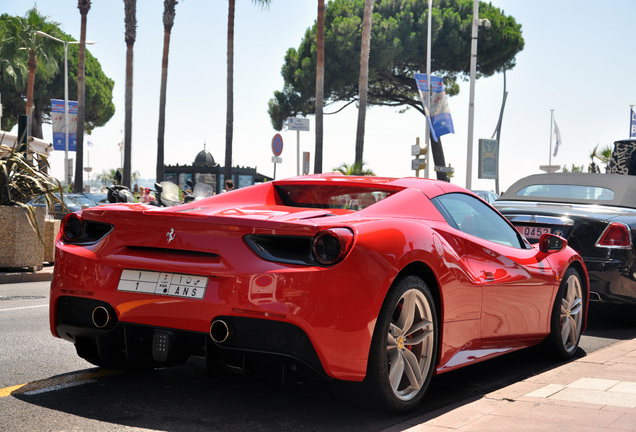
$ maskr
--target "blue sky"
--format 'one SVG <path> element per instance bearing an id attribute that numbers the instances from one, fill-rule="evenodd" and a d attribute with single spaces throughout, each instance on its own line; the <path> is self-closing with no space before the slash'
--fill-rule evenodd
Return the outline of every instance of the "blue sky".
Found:
<path id="1" fill-rule="evenodd" d="M 501 137 L 500 186 L 504 190 L 520 177 L 540 172 L 539 166 L 549 162 L 551 108 L 561 133 L 562 145 L 551 163 L 565 165 L 588 165 L 591 149 L 629 137 L 629 104 L 636 104 L 636 92 L 633 19 L 636 14 L 635 0 L 609 0 L 605 2 L 586 0 L 492 0 L 493 4 L 521 23 L 526 48 L 517 56 L 517 66 L 506 74 L 508 95 Z M 205 144 L 220 165 L 224 163 L 225 136 L 227 1 L 179 0 L 170 47 L 165 143 L 167 163 L 190 164 Z M 261 174 L 273 175 L 271 140 L 276 132 L 271 126 L 266 106 L 274 91 L 283 88 L 280 71 L 287 48 L 298 46 L 306 29 L 314 23 L 317 10 L 315 0 L 274 0 L 270 8 L 263 10 L 248 0 L 237 0 L 235 31 L 234 102 L 234 165 L 255 166 Z M 137 40 L 134 47 L 134 73 L 132 167 L 144 177 L 155 177 L 163 28 L 162 21 L 163 1 L 144 1 L 137 2 Z M 88 16 L 87 39 L 98 42 L 88 48 L 100 62 L 107 76 L 115 80 L 114 99 L 116 113 L 109 123 L 93 132 L 93 146 L 85 155 L 84 164 L 99 172 L 119 166 L 121 159 L 118 145 L 124 128 L 125 55 L 123 1 L 94 0 Z M 367 114 L 364 160 L 379 176 L 412 177 L 410 149 L 417 137 L 424 137 L 424 118 L 413 109 L 401 114 L 396 109 L 372 107 Z M 477 179 L 477 139 L 491 138 L 498 120 L 503 88 L 502 74 L 476 81 L 472 188 L 495 189 L 494 180 Z M 353 104 L 338 115 L 325 117 L 324 172 L 354 160 L 357 111 Z M 443 136 L 446 161 L 456 169 L 452 182 L 465 187 L 469 84 L 464 82 L 459 95 L 448 99 L 456 134 Z M 42 14 L 59 23 L 65 32 L 79 39 L 80 18 L 76 0 L 40 0 L 36 3 Z M 284 131 L 283 163 L 276 166 L 277 179 L 296 175 L 296 132 Z M 22 16 L 34 3 L 22 0 L 2 0 L 2 12 Z M 300 132 L 300 150 L 311 152 L 313 170 L 314 138 L 314 117 L 310 117 L 311 132 Z M 63 152 L 56 152 L 52 158 L 53 174 L 63 178 Z M 51 140 L 50 126 L 45 127 L 45 139 Z"/>

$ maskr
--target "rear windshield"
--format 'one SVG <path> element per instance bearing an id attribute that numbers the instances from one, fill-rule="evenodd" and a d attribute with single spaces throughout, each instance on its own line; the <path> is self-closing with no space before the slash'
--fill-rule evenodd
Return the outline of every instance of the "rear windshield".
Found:
<path id="1" fill-rule="evenodd" d="M 515 195 L 520 196 L 528 196 L 550 198 L 555 198 L 587 200 L 593 200 L 610 201 L 614 199 L 614 192 L 608 188 L 596 186 L 574 185 L 542 184 L 537 184 L 524 187 L 518 191 Z"/>
<path id="2" fill-rule="evenodd" d="M 346 185 L 312 185 L 308 184 L 296 185 L 276 185 L 275 187 L 285 206 L 329 209 L 338 209 L 361 210 L 380 201 L 397 192 L 395 189 L 388 189 L 373 187 L 361 187 Z"/>

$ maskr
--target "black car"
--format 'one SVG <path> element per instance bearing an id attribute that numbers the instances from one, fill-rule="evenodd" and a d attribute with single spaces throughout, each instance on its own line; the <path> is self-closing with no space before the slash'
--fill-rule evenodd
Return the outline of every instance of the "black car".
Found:
<path id="1" fill-rule="evenodd" d="M 537 242 L 542 234 L 549 233 L 564 237 L 570 246 L 582 256 L 588 269 L 590 282 L 590 300 L 618 303 L 636 303 L 636 257 L 633 240 L 636 230 L 636 176 L 613 174 L 556 173 L 533 175 L 522 179 L 513 184 L 493 205 L 514 224 L 517 228 L 531 243 Z"/>
<path id="2" fill-rule="evenodd" d="M 485 201 L 492 205 L 494 205 L 495 201 L 499 198 L 498 194 L 492 191 L 484 190 L 472 190 L 472 192 L 479 196 L 481 198 Z"/>
<path id="3" fill-rule="evenodd" d="M 56 203 L 52 212 L 49 208 L 49 213 L 55 216 L 55 219 L 62 219 L 67 213 L 79 211 L 88 208 L 96 206 L 97 204 L 82 194 L 76 194 L 71 193 L 67 194 L 63 194 L 63 198 L 66 209 L 63 209 L 59 203 Z M 38 207 L 46 207 L 47 205 L 45 196 L 43 195 L 30 201 L 29 204 Z M 56 193 L 55 196 L 59 199 L 60 195 Z"/>

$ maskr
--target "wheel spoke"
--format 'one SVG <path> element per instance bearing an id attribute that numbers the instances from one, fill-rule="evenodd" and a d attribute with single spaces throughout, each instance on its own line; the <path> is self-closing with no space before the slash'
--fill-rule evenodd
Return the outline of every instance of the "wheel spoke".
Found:
<path id="1" fill-rule="evenodd" d="M 389 377 L 389 381 L 394 391 L 398 391 L 404 372 L 405 365 L 403 356 L 398 349 L 391 354 L 390 359 Z"/>
<path id="2" fill-rule="evenodd" d="M 572 306 L 570 308 L 570 315 L 578 315 L 581 313 L 583 306 L 583 302 L 581 298 L 577 298 L 574 302 Z"/>
<path id="3" fill-rule="evenodd" d="M 408 380 L 410 384 L 409 388 L 417 390 L 421 387 L 422 383 L 422 377 L 420 367 L 418 360 L 414 353 L 408 350 L 403 350 L 402 353 L 406 361 L 404 370 L 405 376 Z"/>
<path id="4" fill-rule="evenodd" d="M 572 344 L 576 343 L 578 336 L 579 330 L 579 326 L 577 321 L 574 317 L 570 317 L 569 320 L 570 332 L 569 339 L 570 337 L 569 342 Z"/>
<path id="5" fill-rule="evenodd" d="M 405 345 L 409 346 L 418 345 L 426 339 L 432 338 L 433 334 L 433 330 L 431 329 L 432 330 L 427 330 L 416 336 L 412 337 L 410 337 L 404 340 Z"/>
<path id="6" fill-rule="evenodd" d="M 401 331 L 403 336 L 406 331 L 410 328 L 413 322 L 415 312 L 416 304 L 416 295 L 415 291 L 409 291 L 402 297 L 403 301 L 402 308 L 400 312 L 400 316 L 395 324 Z"/>

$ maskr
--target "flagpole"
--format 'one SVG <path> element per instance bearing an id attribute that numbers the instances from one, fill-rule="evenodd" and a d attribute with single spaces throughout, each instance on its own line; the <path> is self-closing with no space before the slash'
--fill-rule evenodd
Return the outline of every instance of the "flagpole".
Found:
<path id="1" fill-rule="evenodd" d="M 632 130 L 633 114 L 633 110 L 634 104 L 630 105 L 630 120 L 629 122 L 630 128 L 628 136 L 631 139 L 633 135 L 632 134 Z"/>
<path id="2" fill-rule="evenodd" d="M 553 131 L 554 119 L 554 113 L 553 115 L 554 109 L 550 109 L 551 113 L 550 130 L 550 141 L 549 160 L 549 166 L 551 166 L 552 150 Z"/>
<path id="3" fill-rule="evenodd" d="M 426 68 L 428 89 L 427 90 L 427 96 L 426 105 L 430 112 L 431 81 L 431 37 L 432 29 L 431 31 L 432 11 L 432 0 L 428 0 L 428 17 L 427 40 L 427 61 Z M 431 153 L 430 144 L 430 135 L 429 124 L 427 120 L 426 124 L 425 147 L 427 150 L 425 158 L 426 158 L 424 176 L 425 178 L 429 178 L 430 153 Z"/>

